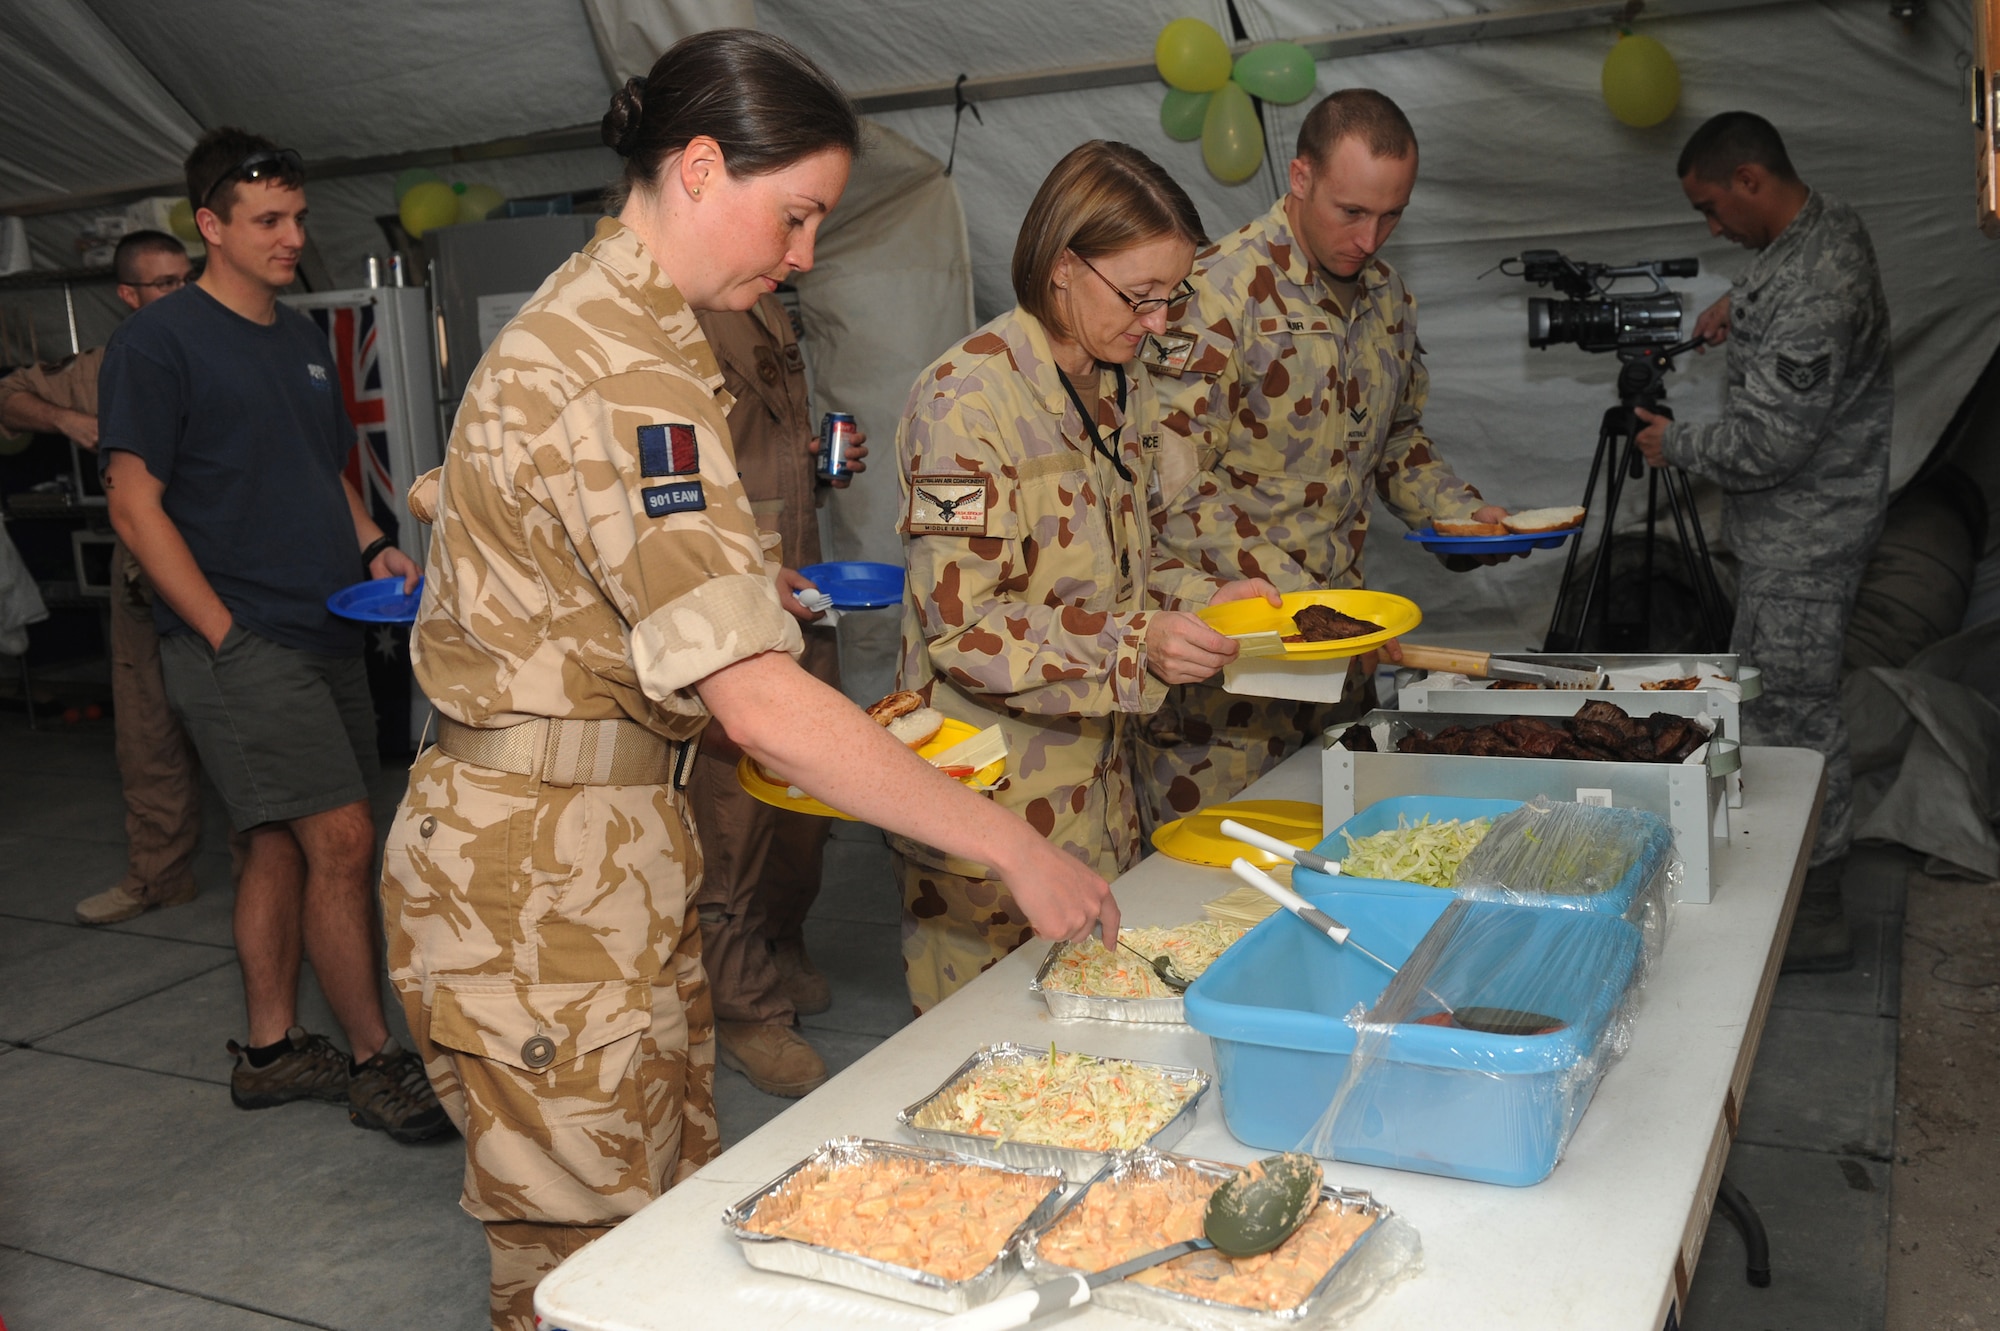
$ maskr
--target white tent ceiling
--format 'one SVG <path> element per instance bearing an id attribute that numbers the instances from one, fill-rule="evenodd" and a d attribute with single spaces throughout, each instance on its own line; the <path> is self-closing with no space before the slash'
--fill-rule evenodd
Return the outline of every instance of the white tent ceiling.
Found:
<path id="1" fill-rule="evenodd" d="M 1860 208 L 1882 258 L 1896 332 L 1898 480 L 1920 463 L 2000 337 L 2000 252 L 1971 227 L 1970 145 L 1962 111 L 1970 24 L 1962 3 L 1939 3 L 1906 31 L 1879 0 L 1800 0 L 1647 23 L 1681 62 L 1682 107 L 1665 125 L 1639 132 L 1611 120 L 1597 90 L 1610 27 L 1323 61 L 1319 88 L 1377 85 L 1407 108 L 1422 139 L 1423 171 L 1409 215 L 1388 251 L 1417 291 L 1433 377 L 1431 430 L 1458 468 L 1500 501 L 1525 506 L 1573 499 L 1616 371 L 1607 358 L 1525 348 L 1525 286 L 1483 271 L 1523 247 L 1558 247 L 1590 260 L 1699 255 L 1704 275 L 1685 287 L 1697 305 L 1717 295 L 1748 258 L 1705 235 L 1678 192 L 1671 167 L 1683 138 L 1703 117 L 1734 106 L 1760 111 L 1783 128 L 1807 180 Z M 57 195 L 175 178 L 181 156 L 203 126 L 238 122 L 296 147 L 311 160 L 409 152 L 595 122 L 610 82 L 579 0 L 351 0 L 339 6 L 265 0 L 0 0 L 0 213 Z M 755 0 L 758 24 L 795 40 L 854 92 L 1145 56 L 1164 22 L 1191 13 L 1229 31 L 1228 0 Z M 1196 145 L 1169 143 L 1157 126 L 1160 85 L 1122 85 L 987 102 L 961 124 L 954 177 L 965 204 L 978 310 L 988 316 L 1011 302 L 1005 272 L 1020 214 L 1049 165 L 1084 137 L 1124 138 L 1152 152 L 1189 187 L 1214 235 L 1243 223 L 1270 203 L 1299 109 L 1266 107 L 1273 169 L 1231 188 L 1206 174 Z M 1372 581 L 1416 594 L 1440 626 L 1497 644 L 1537 637 L 1556 569 L 1545 557 L 1479 575 L 1449 576 L 1385 538 L 1371 556 Z M 1234 0 L 1250 37 L 1297 36 L 1507 7 L 1520 0 Z M 373 217 L 392 208 L 389 173 L 323 179 L 310 186 L 318 242 L 337 282 L 357 282 L 365 254 L 383 249 Z M 616 169 L 608 152 L 584 149 L 440 168 L 447 178 L 488 181 L 512 195 L 601 185 Z M 874 117 L 940 160 L 951 150 L 953 112 L 941 106 Z M 1720 401 L 1720 357 L 1685 363 L 1671 393 L 1682 414 L 1706 414 Z M 79 216 L 51 213 L 29 219 L 38 263 L 70 262 Z M 639 14 L 668 0 L 593 0 L 599 10 Z M 849 552 L 893 557 L 893 536 L 874 532 Z M 85 340 L 108 332 L 108 318 L 86 319 Z M 671 0 L 673 4 L 743 5 L 748 0 Z"/>

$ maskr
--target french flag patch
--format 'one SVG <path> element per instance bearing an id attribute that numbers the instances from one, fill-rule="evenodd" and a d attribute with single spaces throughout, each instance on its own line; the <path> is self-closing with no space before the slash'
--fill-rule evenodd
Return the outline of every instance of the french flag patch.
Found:
<path id="1" fill-rule="evenodd" d="M 640 425 L 637 433 L 642 476 L 651 477 L 695 475 L 700 471 L 695 426 L 685 423 Z"/>

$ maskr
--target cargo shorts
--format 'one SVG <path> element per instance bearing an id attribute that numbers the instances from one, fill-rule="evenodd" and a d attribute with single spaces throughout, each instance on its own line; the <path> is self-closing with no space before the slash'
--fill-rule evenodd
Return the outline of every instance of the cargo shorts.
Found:
<path id="1" fill-rule="evenodd" d="M 420 755 L 388 836 L 382 888 L 390 972 L 435 1091 L 467 1142 L 462 1207 L 480 1221 L 602 1226 L 628 1217 L 716 1154 L 720 1146 L 713 1109 L 713 1024 L 693 900 L 701 869 L 698 846 L 680 795 L 667 786 L 561 786 L 465 763 L 431 748 Z"/>

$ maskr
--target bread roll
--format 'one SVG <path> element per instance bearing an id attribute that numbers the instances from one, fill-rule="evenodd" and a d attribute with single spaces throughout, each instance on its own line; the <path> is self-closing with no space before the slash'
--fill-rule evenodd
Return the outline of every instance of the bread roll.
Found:
<path id="1" fill-rule="evenodd" d="M 1510 514 L 1505 521 L 1505 529 L 1516 534 L 1536 534 L 1564 530 L 1582 525 L 1586 511 L 1581 505 L 1532 509 Z"/>
<path id="2" fill-rule="evenodd" d="M 936 737 L 942 729 L 946 718 L 941 711 L 929 707 L 921 707 L 889 721 L 887 728 L 892 736 L 913 749 L 918 749 Z"/>
<path id="3" fill-rule="evenodd" d="M 1508 527 L 1499 523 L 1480 523 L 1468 519 L 1460 520 L 1439 519 L 1434 521 L 1433 528 L 1438 535 L 1447 536 L 1502 536 L 1508 534 Z"/>

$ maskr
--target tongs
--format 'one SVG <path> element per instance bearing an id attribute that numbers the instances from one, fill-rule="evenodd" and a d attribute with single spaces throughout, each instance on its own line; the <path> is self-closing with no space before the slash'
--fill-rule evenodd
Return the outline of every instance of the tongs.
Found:
<path id="1" fill-rule="evenodd" d="M 1398 969 L 1352 939 L 1349 928 L 1318 909 L 1246 860 L 1239 857 L 1232 862 L 1231 869 L 1241 880 L 1270 897 L 1334 943 L 1351 947 L 1392 974 L 1399 974 Z"/>
<path id="2" fill-rule="evenodd" d="M 1225 835 L 1276 856 L 1295 865 L 1329 875 L 1338 875 L 1341 871 L 1340 863 L 1271 836 L 1234 820 L 1225 818 L 1218 829 Z"/>
<path id="3" fill-rule="evenodd" d="M 1425 670 L 1454 672 L 1474 678 L 1487 678 L 1537 684 L 1548 688 L 1594 690 L 1606 687 L 1607 679 L 1602 669 L 1582 670 L 1537 663 L 1521 662 L 1473 650 L 1418 645 L 1405 642 L 1400 645 L 1402 665 Z"/>

